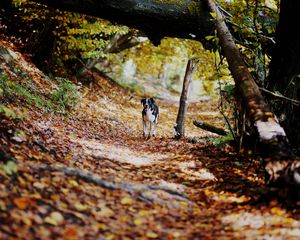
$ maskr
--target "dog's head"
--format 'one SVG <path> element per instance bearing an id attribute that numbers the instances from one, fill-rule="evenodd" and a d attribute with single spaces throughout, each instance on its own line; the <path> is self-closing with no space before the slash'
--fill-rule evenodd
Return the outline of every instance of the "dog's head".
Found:
<path id="1" fill-rule="evenodd" d="M 146 99 L 142 99 L 141 102 L 145 110 L 145 108 L 150 108 L 150 106 L 152 106 L 155 102 L 153 98 L 144 98 Z"/>

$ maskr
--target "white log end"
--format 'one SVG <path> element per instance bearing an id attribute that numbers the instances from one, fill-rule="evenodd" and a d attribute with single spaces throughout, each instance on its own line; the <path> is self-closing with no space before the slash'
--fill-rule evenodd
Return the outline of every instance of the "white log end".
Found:
<path id="1" fill-rule="evenodd" d="M 275 122 L 267 122 L 258 120 L 255 123 L 257 129 L 261 140 L 266 141 L 271 140 L 276 137 L 281 136 L 286 136 L 284 129 L 277 123 Z"/>

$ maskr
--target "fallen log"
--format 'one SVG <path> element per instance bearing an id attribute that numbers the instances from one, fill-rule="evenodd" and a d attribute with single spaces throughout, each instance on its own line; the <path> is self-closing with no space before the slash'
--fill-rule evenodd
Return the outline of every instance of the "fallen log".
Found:
<path id="1" fill-rule="evenodd" d="M 229 133 L 228 132 L 228 131 L 223 130 L 225 129 L 219 128 L 209 124 L 202 121 L 198 121 L 194 120 L 193 123 L 195 126 L 202 129 L 219 135 L 224 136 Z"/>

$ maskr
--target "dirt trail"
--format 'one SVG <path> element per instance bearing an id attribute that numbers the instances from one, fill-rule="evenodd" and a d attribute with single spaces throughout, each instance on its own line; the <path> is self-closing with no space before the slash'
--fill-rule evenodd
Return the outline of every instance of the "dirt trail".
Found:
<path id="1" fill-rule="evenodd" d="M 92 86 L 85 86 L 80 90 L 83 94 L 80 105 L 67 117 L 45 113 L 37 109 L 27 109 L 25 119 L 20 122 L 1 121 L 1 150 L 6 149 L 17 162 L 18 172 L 13 176 L 9 176 L 1 169 L 0 174 L 0 239 L 238 239 L 300 239 L 300 224 L 298 212 L 285 209 L 278 201 L 274 200 L 251 206 L 248 201 L 257 199 L 263 190 L 263 173 L 258 170 L 257 162 L 239 158 L 228 145 L 218 149 L 210 143 L 192 143 L 187 139 L 177 141 L 173 139 L 173 125 L 176 119 L 177 105 L 171 102 L 161 100 L 157 101 L 160 108 L 160 121 L 158 127 L 158 137 L 145 141 L 142 137 L 141 110 L 140 99 L 134 96 L 103 78 L 97 77 Z M 223 121 L 214 102 L 199 102 L 190 105 L 186 128 L 187 136 L 201 138 L 213 135 L 195 128 L 192 124 L 193 119 L 208 121 L 221 128 Z M 12 140 L 10 132 L 14 129 L 19 129 L 27 133 L 25 138 Z"/>

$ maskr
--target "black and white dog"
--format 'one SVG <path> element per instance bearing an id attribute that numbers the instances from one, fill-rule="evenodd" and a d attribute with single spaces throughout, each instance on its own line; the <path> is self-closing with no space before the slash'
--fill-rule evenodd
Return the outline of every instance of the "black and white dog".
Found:
<path id="1" fill-rule="evenodd" d="M 143 134 L 144 138 L 147 138 L 148 136 L 147 122 L 150 122 L 150 128 L 149 137 L 154 136 L 155 138 L 156 134 L 156 128 L 158 121 L 159 113 L 159 109 L 155 102 L 153 98 L 144 98 L 146 99 L 142 99 L 141 102 L 143 106 L 142 116 L 143 122 Z"/>

